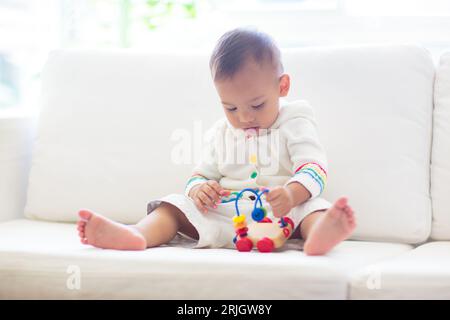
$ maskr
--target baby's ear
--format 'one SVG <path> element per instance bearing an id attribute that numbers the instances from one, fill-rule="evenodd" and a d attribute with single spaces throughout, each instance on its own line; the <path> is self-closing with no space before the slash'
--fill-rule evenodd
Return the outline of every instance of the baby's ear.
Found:
<path id="1" fill-rule="evenodd" d="M 284 97 L 287 96 L 288 93 L 290 88 L 290 78 L 288 74 L 282 74 L 279 81 L 279 87 L 280 97 Z"/>

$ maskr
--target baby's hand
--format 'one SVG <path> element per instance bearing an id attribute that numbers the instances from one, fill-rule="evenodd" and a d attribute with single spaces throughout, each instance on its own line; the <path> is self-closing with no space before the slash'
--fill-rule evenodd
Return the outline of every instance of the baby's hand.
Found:
<path id="1" fill-rule="evenodd" d="M 222 195 L 224 195 L 225 191 L 216 180 L 209 180 L 192 188 L 189 193 L 189 197 L 193 199 L 196 206 L 201 212 L 207 213 L 208 208 L 206 207 L 217 208 L 217 204 L 219 204 L 221 200 Z"/>
<path id="2" fill-rule="evenodd" d="M 293 200 L 290 191 L 285 187 L 278 186 L 270 189 L 266 195 L 266 199 L 269 203 L 272 208 L 274 216 L 278 218 L 284 216 L 289 213 L 293 206 Z"/>

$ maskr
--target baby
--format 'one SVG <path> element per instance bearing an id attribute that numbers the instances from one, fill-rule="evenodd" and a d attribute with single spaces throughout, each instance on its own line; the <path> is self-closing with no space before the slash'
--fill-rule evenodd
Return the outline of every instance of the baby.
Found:
<path id="1" fill-rule="evenodd" d="M 212 125 L 202 161 L 195 168 L 183 194 L 171 194 L 148 203 L 147 215 L 135 225 L 126 225 L 115 222 L 97 213 L 84 209 L 79 211 L 78 231 L 82 243 L 105 249 L 130 250 L 141 250 L 166 244 L 179 234 L 196 242 L 196 247 L 233 248 L 234 231 L 232 217 L 236 214 L 233 197 L 240 189 L 249 188 L 259 190 L 263 187 L 269 190 L 262 198 L 264 207 L 269 207 L 273 216 L 289 218 L 294 228 L 290 238 L 304 238 L 303 250 L 308 255 L 322 255 L 350 236 L 356 225 L 353 211 L 345 197 L 341 197 L 332 204 L 320 197 L 327 180 L 327 162 L 325 152 L 318 138 L 313 110 L 306 101 L 283 102 L 279 99 L 287 96 L 290 88 L 290 76 L 284 72 L 279 49 L 268 35 L 258 31 L 247 29 L 235 29 L 224 34 L 219 40 L 210 59 L 211 74 L 226 117 Z M 239 206 L 242 212 L 251 212 L 255 197 L 251 194 L 240 198 Z M 243 155 L 246 161 L 236 162 L 236 156 Z M 261 156 L 261 150 L 268 150 L 266 158 Z M 252 222 L 251 217 L 246 213 L 248 221 Z"/>

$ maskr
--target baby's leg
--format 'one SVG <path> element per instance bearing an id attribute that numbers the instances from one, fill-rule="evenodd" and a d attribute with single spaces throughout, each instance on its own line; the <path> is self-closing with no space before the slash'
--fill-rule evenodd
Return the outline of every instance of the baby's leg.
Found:
<path id="1" fill-rule="evenodd" d="M 174 238 L 178 230 L 194 238 L 197 236 L 195 228 L 190 224 L 180 210 L 171 204 L 163 203 L 161 205 L 135 225 L 125 225 L 114 221 L 89 210 L 80 210 L 79 214 L 80 218 L 78 225 L 79 235 L 83 244 L 89 244 L 100 248 L 122 250 L 144 250 L 145 248 L 158 246 L 167 243 Z"/>
<path id="2" fill-rule="evenodd" d="M 336 245 L 350 236 L 356 226 L 354 214 L 352 208 L 348 204 L 346 198 L 342 197 L 337 200 L 329 210 L 317 211 L 308 215 L 302 222 L 300 226 L 300 230 L 302 238 L 305 239 L 304 252 L 308 255 L 322 255 L 328 252 Z"/>
<path id="3" fill-rule="evenodd" d="M 169 242 L 174 238 L 178 231 L 179 231 L 195 239 L 199 238 L 198 233 L 193 225 L 188 220 L 181 210 L 180 210 L 175 206 L 169 203 L 162 202 L 160 206 L 135 225 L 133 227 L 141 233 L 145 237 L 147 246 L 145 247 L 155 247 Z"/>

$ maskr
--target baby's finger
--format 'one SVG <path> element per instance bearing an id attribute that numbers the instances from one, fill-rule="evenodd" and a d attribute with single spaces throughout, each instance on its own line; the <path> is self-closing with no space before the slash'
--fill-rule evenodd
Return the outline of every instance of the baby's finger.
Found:
<path id="1" fill-rule="evenodd" d="M 213 180 L 209 180 L 208 182 L 207 180 L 207 184 L 217 192 L 217 194 L 221 195 L 221 194 L 224 190 L 217 181 Z"/>
<path id="2" fill-rule="evenodd" d="M 198 210 L 205 213 L 207 212 L 207 208 L 206 207 L 202 202 L 200 198 L 196 197 L 194 200 L 194 202 Z"/>
<path id="3" fill-rule="evenodd" d="M 283 217 L 284 215 L 281 210 L 274 210 L 273 213 L 273 215 L 277 218 Z"/>
<path id="4" fill-rule="evenodd" d="M 279 191 L 279 190 L 276 189 L 272 191 L 269 191 L 266 196 L 266 200 L 269 202 L 271 202 L 277 199 L 281 194 Z"/>
<path id="5" fill-rule="evenodd" d="M 207 193 L 203 190 L 202 189 L 199 193 L 198 197 L 201 199 L 204 204 L 210 207 L 214 207 L 215 205 L 213 199 L 211 199 Z"/>
<path id="6" fill-rule="evenodd" d="M 282 215 L 279 214 L 279 210 L 275 209 L 277 208 L 272 208 L 272 213 L 274 217 L 278 218 Z"/>
<path id="7" fill-rule="evenodd" d="M 212 199 L 214 203 L 219 203 L 220 201 L 221 196 L 217 192 L 215 189 L 208 185 L 205 185 L 204 190 L 207 195 Z"/>
<path id="8" fill-rule="evenodd" d="M 277 205 L 271 206 L 273 215 L 276 217 L 280 217 L 284 215 L 286 213 L 286 209 L 283 204 L 275 204 Z"/>
<path id="9" fill-rule="evenodd" d="M 282 202 L 279 200 L 275 200 L 277 201 L 273 201 L 269 203 L 270 205 L 273 209 L 278 209 L 281 205 L 282 207 Z"/>

